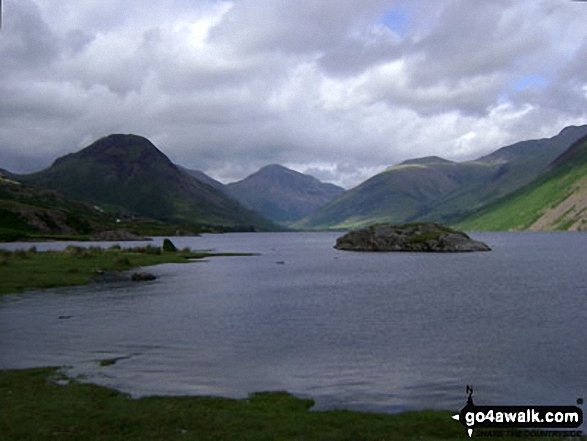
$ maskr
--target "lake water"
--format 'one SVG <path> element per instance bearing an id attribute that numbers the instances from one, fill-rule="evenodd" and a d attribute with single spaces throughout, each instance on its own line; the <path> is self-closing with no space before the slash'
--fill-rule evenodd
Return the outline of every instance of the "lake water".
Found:
<path id="1" fill-rule="evenodd" d="M 242 397 L 253 391 L 284 390 L 316 400 L 316 409 L 339 408 L 389 412 L 428 408 L 458 410 L 466 403 L 465 384 L 474 385 L 476 403 L 501 405 L 550 404 L 574 405 L 577 397 L 587 398 L 587 272 L 585 268 L 586 233 L 488 233 L 472 235 L 494 247 L 492 252 L 464 254 L 358 253 L 333 250 L 337 233 L 243 233 L 172 239 L 177 246 L 226 252 L 257 252 L 257 257 L 218 257 L 191 264 L 166 264 L 148 269 L 159 279 L 143 284 L 115 281 L 6 296 L 0 304 L 0 369 L 55 365 L 71 367 L 69 373 L 136 395 L 182 394 Z M 122 357 L 115 365 L 100 367 L 99 360 Z M 39 249 L 63 247 L 62 243 L 38 244 Z M 28 247 L 32 244 L 5 244 L 11 248 Z"/>

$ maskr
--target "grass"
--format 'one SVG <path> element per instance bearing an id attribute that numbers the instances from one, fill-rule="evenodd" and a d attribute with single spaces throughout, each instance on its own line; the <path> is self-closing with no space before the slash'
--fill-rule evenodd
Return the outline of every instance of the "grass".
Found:
<path id="1" fill-rule="evenodd" d="M 254 394 L 243 400 L 237 400 L 214 397 L 149 397 L 137 399 L 110 389 L 90 384 L 80 384 L 59 373 L 58 368 L 35 368 L 23 370 L 0 371 L 0 438 L 10 440 L 113 440 L 160 440 L 203 441 L 240 440 L 247 441 L 292 440 L 341 441 L 464 440 L 469 439 L 463 426 L 451 418 L 452 412 L 428 410 L 390 415 L 342 410 L 312 412 L 313 400 L 298 398 L 284 392 L 267 392 Z M 499 438 L 505 441 L 515 439 L 531 439 L 522 435 L 514 438 Z"/>
<path id="2" fill-rule="evenodd" d="M 522 230 L 529 227 L 540 218 L 545 211 L 554 208 L 571 194 L 573 186 L 587 175 L 587 165 L 582 165 L 563 174 L 549 174 L 505 198 L 491 205 L 457 225 L 458 228 L 471 231 L 482 230 L 506 231 L 511 230 Z M 564 227 L 559 225 L 557 229 Z"/>
<path id="3" fill-rule="evenodd" d="M 188 249 L 174 252 L 164 252 L 158 247 L 150 246 L 124 249 L 114 246 L 107 250 L 96 247 L 85 248 L 72 246 L 68 246 L 65 250 L 58 252 L 53 251 L 41 252 L 36 252 L 36 249 L 8 251 L 0 250 L 0 295 L 34 289 L 42 289 L 63 286 L 83 285 L 88 283 L 103 273 L 128 270 L 137 267 L 141 267 L 167 263 L 186 263 L 193 259 L 199 259 L 212 256 L 245 255 L 251 254 L 217 254 L 193 252 Z"/>
<path id="4" fill-rule="evenodd" d="M 10 440 L 119 440 L 232 440 L 354 440 L 358 441 L 458 439 L 467 439 L 464 428 L 450 417 L 451 413 L 440 411 L 406 412 L 398 415 L 367 413 L 339 410 L 315 412 L 309 410 L 313 404 L 313 400 L 297 398 L 284 392 L 260 393 L 243 400 L 237 400 L 208 397 L 152 397 L 133 399 L 126 395 L 103 387 L 71 381 L 65 386 L 57 384 L 56 379 L 66 380 L 55 368 L 38 368 L 24 370 L 0 371 L 0 438 Z"/>

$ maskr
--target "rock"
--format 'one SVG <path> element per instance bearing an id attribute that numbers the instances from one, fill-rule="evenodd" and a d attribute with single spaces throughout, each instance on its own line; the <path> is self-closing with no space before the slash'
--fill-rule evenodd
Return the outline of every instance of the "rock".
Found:
<path id="1" fill-rule="evenodd" d="M 167 238 L 165 238 L 163 242 L 162 249 L 165 252 L 173 252 L 177 251 L 177 247 Z"/>
<path id="2" fill-rule="evenodd" d="M 152 274 L 147 272 L 136 272 L 131 275 L 131 280 L 134 281 L 149 281 L 157 279 L 155 278 L 157 277 Z"/>
<path id="3" fill-rule="evenodd" d="M 397 251 L 420 252 L 457 252 L 490 251 L 490 247 L 482 242 L 474 240 L 464 233 L 452 229 L 443 225 L 434 223 L 416 223 L 403 225 L 395 224 L 377 224 L 360 230 L 352 231 L 337 239 L 335 249 L 354 251 Z"/>

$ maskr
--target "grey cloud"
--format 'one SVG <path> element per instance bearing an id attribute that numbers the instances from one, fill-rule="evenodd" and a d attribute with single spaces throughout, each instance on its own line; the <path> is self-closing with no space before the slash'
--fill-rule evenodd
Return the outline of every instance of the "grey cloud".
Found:
<path id="1" fill-rule="evenodd" d="M 4 72 L 17 69 L 26 76 L 41 69 L 45 69 L 59 56 L 59 39 L 49 28 L 42 19 L 37 5 L 32 0 L 7 1 L 3 10 L 4 17 L 3 27 L 0 33 L 0 69 Z"/>
<path id="2" fill-rule="evenodd" d="M 224 21 L 212 30 L 210 36 L 212 40 L 217 39 L 227 42 L 233 47 L 241 47 L 249 51 L 279 51 L 287 53 L 300 53 L 309 54 L 327 51 L 332 47 L 336 47 L 354 28 L 359 23 L 376 19 L 384 7 L 388 3 L 382 0 L 368 0 L 360 2 L 348 0 L 328 0 L 317 2 L 292 2 L 285 0 L 246 0 L 236 2 Z"/>
<path id="3" fill-rule="evenodd" d="M 354 1 L 293 2 L 282 0 L 236 0 L 230 9 L 215 1 L 146 2 L 133 0 L 121 4 L 113 0 L 64 1 L 59 9 L 46 0 L 6 0 L 4 26 L 0 34 L 0 167 L 24 171 L 48 165 L 50 159 L 79 148 L 108 133 L 121 132 L 147 136 L 177 163 L 203 170 L 225 181 L 236 180 L 268 163 L 283 163 L 348 187 L 389 165 L 411 157 L 435 154 L 452 159 L 470 159 L 511 142 L 537 136 L 552 136 L 565 125 L 587 120 L 584 61 L 587 54 L 584 5 L 556 0 L 471 2 L 466 0 Z M 407 15 L 406 30 L 400 35 L 380 22 L 385 12 L 400 5 Z M 515 90 L 515 81 L 532 73 L 546 78 L 544 86 Z"/>

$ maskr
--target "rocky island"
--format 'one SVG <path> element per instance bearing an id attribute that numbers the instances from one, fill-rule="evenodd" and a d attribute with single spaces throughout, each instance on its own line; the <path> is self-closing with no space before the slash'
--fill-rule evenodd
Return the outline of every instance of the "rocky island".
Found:
<path id="1" fill-rule="evenodd" d="M 335 249 L 351 251 L 394 251 L 417 252 L 457 252 L 490 251 L 490 247 L 482 242 L 471 239 L 467 234 L 436 223 L 414 223 L 410 224 L 377 224 L 363 229 L 352 231 L 337 239 Z"/>

